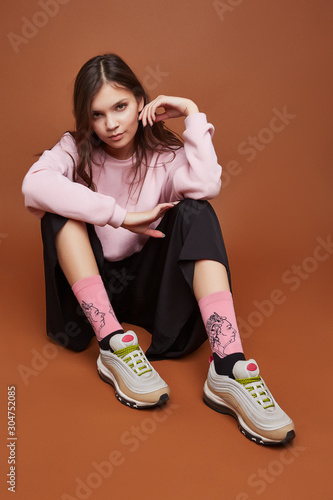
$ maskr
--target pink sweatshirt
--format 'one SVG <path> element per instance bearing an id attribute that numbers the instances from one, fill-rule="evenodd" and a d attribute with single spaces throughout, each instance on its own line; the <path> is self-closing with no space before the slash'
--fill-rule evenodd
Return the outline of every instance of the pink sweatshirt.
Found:
<path id="1" fill-rule="evenodd" d="M 174 160 L 172 153 L 153 154 L 140 194 L 134 189 L 130 199 L 128 199 L 129 187 L 132 180 L 132 159 L 119 160 L 110 156 L 102 149 L 97 149 L 94 155 L 93 179 L 98 191 L 94 192 L 81 183 L 73 182 L 73 163 L 71 155 L 76 162 L 78 156 L 75 141 L 69 133 L 65 133 L 59 142 L 50 150 L 45 151 L 36 163 L 32 165 L 24 179 L 22 189 L 25 199 L 25 205 L 32 213 L 40 218 L 48 211 L 70 218 L 87 222 L 94 225 L 97 235 L 102 243 L 105 259 L 112 261 L 121 260 L 141 250 L 148 237 L 131 232 L 121 227 L 127 212 L 135 212 L 151 210 L 159 203 L 180 200 L 184 198 L 209 199 L 216 197 L 220 191 L 222 170 L 218 163 L 212 141 L 214 127 L 207 122 L 206 115 L 202 113 L 194 113 L 185 118 L 184 148 L 177 150 Z M 156 227 L 160 221 L 156 221 L 151 227 Z"/>

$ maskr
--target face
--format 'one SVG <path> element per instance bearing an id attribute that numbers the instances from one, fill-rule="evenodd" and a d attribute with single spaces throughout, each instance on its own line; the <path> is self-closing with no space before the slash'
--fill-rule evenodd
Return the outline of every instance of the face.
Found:
<path id="1" fill-rule="evenodd" d="M 225 337 L 227 341 L 234 342 L 235 338 L 236 331 L 232 326 L 230 322 L 226 320 L 225 319 L 222 323 L 221 334 Z"/>
<path id="2" fill-rule="evenodd" d="M 94 323 L 98 325 L 98 330 L 99 330 L 105 326 L 105 313 L 102 312 L 91 303 L 88 304 L 83 301 L 82 303 L 82 307 L 87 317 L 91 324 L 95 324 Z"/>
<path id="3" fill-rule="evenodd" d="M 110 84 L 104 84 L 94 98 L 91 105 L 92 127 L 97 136 L 103 141 L 106 152 L 115 158 L 123 160 L 131 157 L 134 151 L 134 139 L 138 126 L 137 116 L 143 108 L 143 97 L 139 103 L 132 92 L 126 88 L 118 87 L 114 87 Z"/>
<path id="4" fill-rule="evenodd" d="M 228 320 L 225 319 L 221 322 L 213 324 L 211 330 L 213 334 L 213 335 L 218 336 L 220 343 L 223 345 L 228 342 L 234 342 L 235 338 L 236 331 Z"/>

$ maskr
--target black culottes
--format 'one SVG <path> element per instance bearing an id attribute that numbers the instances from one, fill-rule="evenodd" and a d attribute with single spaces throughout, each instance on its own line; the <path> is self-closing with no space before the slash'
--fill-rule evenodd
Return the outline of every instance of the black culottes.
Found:
<path id="1" fill-rule="evenodd" d="M 207 336 L 198 305 L 193 292 L 193 282 L 194 266 L 196 260 L 207 259 L 220 262 L 226 267 L 230 284 L 230 274 L 227 256 L 218 218 L 208 201 L 185 199 L 165 214 L 158 227 L 167 237 L 161 239 L 149 238 L 141 251 L 121 261 L 111 262 L 104 259 L 102 246 L 92 225 L 87 224 L 88 233 L 97 264 L 118 321 L 128 323 L 142 327 L 152 334 L 152 342 L 146 353 L 148 359 L 153 360 L 179 357 L 194 351 L 206 340 Z M 84 350 L 94 336 L 94 332 L 76 299 L 58 263 L 55 242 L 56 235 L 68 219 L 55 214 L 46 213 L 41 222 L 44 256 L 47 335 L 52 339 L 65 347 L 78 351 Z"/>

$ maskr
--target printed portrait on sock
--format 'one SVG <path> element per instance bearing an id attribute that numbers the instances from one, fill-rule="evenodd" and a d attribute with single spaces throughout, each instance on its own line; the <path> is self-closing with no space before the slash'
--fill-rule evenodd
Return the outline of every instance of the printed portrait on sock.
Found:
<path id="1" fill-rule="evenodd" d="M 225 357 L 229 353 L 225 352 L 227 348 L 231 343 L 235 342 L 236 333 L 236 329 L 232 325 L 225 316 L 221 316 L 215 312 L 208 319 L 206 323 L 206 328 L 212 348 L 213 352 L 215 352 L 221 357 Z"/>
<path id="2" fill-rule="evenodd" d="M 81 306 L 86 316 L 91 324 L 95 330 L 99 333 L 101 329 L 105 326 L 105 313 L 100 311 L 100 310 L 91 303 L 88 304 L 84 301 L 82 301 Z"/>

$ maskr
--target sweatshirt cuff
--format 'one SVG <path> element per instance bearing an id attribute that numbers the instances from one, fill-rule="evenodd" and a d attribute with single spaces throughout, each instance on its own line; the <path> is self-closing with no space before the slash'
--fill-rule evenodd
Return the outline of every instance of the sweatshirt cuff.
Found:
<path id="1" fill-rule="evenodd" d="M 127 212 L 127 210 L 123 208 L 118 205 L 115 205 L 112 217 L 111 217 L 107 223 L 108 224 L 116 228 L 120 227 L 120 226 L 123 222 L 126 216 Z"/>
<path id="2" fill-rule="evenodd" d="M 205 113 L 199 112 L 197 113 L 193 113 L 187 116 L 184 121 L 185 127 L 188 128 L 193 124 L 195 125 L 200 124 L 207 124 L 207 117 Z"/>

